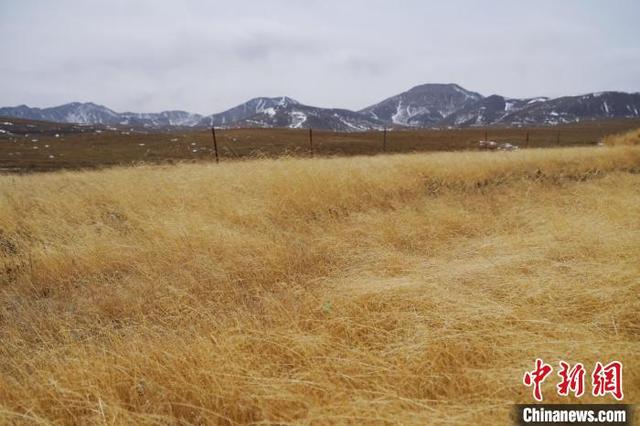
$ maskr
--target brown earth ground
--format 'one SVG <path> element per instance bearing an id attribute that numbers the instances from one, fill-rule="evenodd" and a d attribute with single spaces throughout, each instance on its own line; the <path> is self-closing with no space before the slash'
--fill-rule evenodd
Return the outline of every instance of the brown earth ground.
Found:
<path id="1" fill-rule="evenodd" d="M 68 169 L 100 168 L 118 165 L 213 161 L 214 156 L 211 130 L 192 130 L 146 133 L 133 129 L 98 126 L 83 126 L 0 118 L 0 128 L 13 134 L 0 133 L 0 172 L 23 172 Z M 522 148 L 534 148 L 568 146 L 594 146 L 606 135 L 619 133 L 640 127 L 640 120 L 610 120 L 606 121 L 593 121 L 554 127 L 524 128 L 485 128 L 434 130 L 396 130 L 388 132 L 385 147 L 382 132 L 342 133 L 313 130 L 313 154 L 320 157 L 335 156 L 374 155 L 384 152 L 391 153 L 472 150 L 477 149 L 477 142 L 486 138 L 501 143 L 507 142 Z M 299 156 L 311 156 L 308 130 L 276 129 L 244 129 L 220 130 L 216 131 L 220 161 L 230 161 L 260 157 Z M 13 125 L 1 125 L 8 121 Z"/>

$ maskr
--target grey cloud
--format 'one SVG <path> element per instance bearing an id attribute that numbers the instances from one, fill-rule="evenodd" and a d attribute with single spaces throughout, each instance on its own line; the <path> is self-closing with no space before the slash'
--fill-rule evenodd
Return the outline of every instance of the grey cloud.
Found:
<path id="1" fill-rule="evenodd" d="M 76 100 L 92 100 L 119 110 L 156 111 L 173 107 L 203 113 L 218 111 L 254 96 L 288 95 L 310 104 L 358 109 L 414 85 L 427 82 L 455 82 L 484 94 L 499 93 L 510 96 L 559 95 L 606 89 L 640 91 L 640 29 L 636 21 L 640 13 L 640 3 L 633 1 L 602 2 L 570 0 L 559 2 L 545 0 L 534 4 L 506 1 L 477 2 L 469 0 L 445 2 L 361 0 L 341 1 L 239 1 L 95 0 L 23 0 L 19 2 L 0 2 L 0 103 L 45 106 Z"/>

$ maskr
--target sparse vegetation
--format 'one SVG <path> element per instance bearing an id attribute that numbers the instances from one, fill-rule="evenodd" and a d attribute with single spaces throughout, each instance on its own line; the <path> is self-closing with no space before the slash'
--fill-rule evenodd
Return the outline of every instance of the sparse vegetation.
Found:
<path id="1" fill-rule="evenodd" d="M 100 168 L 121 165 L 211 161 L 214 155 L 210 130 L 189 130 L 158 133 L 148 133 L 133 129 L 102 128 L 11 119 L 15 125 L 5 127 L 12 135 L 0 134 L 0 171 L 23 172 Z M 524 148 L 540 148 L 566 146 L 595 146 L 605 135 L 625 132 L 640 126 L 640 120 L 621 120 L 589 121 L 555 127 L 507 128 L 423 129 L 389 131 L 385 151 L 392 153 L 474 150 L 478 149 L 478 141 L 488 138 L 501 144 L 507 143 Z M 303 129 L 219 129 L 217 133 L 220 153 L 222 161 L 287 156 L 310 156 L 308 131 Z M 314 154 L 319 157 L 336 156 L 371 155 L 381 154 L 383 146 L 383 132 L 340 133 L 314 130 Z"/>
<path id="2" fill-rule="evenodd" d="M 566 148 L 499 153 L 437 153 L 327 159 L 273 159 L 215 164 L 188 164 L 0 177 L 0 422 L 53 423 L 403 423 L 508 424 L 513 402 L 531 402 L 530 390 L 521 385 L 522 375 L 536 357 L 586 363 L 616 359 L 624 363 L 625 402 L 633 403 L 640 397 L 640 173 L 640 148 L 624 146 L 608 148 Z M 546 401 L 560 401 L 550 381 L 544 385 Z"/>

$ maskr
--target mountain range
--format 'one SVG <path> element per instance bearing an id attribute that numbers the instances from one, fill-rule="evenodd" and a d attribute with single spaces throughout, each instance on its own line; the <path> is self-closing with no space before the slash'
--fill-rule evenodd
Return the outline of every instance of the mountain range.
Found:
<path id="1" fill-rule="evenodd" d="M 178 110 L 155 113 L 116 112 L 102 105 L 75 102 L 49 108 L 34 108 L 24 105 L 0 108 L 0 116 L 67 123 L 114 125 L 142 128 L 160 129 L 178 127 L 206 128 L 211 126 L 222 127 L 261 127 L 312 128 L 339 131 L 360 131 L 393 127 L 439 128 L 443 127 L 554 125 L 589 120 L 615 118 L 640 118 L 640 93 L 604 92 L 554 98 L 539 97 L 518 99 L 496 95 L 486 96 L 467 90 L 456 84 L 423 84 L 358 111 L 310 106 L 285 96 L 272 98 L 266 97 L 255 98 L 225 111 L 206 116 Z"/>

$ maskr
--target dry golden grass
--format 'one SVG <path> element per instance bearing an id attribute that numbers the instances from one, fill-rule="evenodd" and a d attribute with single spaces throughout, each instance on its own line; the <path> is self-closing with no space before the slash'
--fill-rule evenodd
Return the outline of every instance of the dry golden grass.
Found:
<path id="1" fill-rule="evenodd" d="M 442 153 L 332 159 L 280 159 L 209 165 L 155 166 L 20 176 L 0 176 L 0 342 L 0 422 L 144 424 L 189 423 L 400 423 L 507 424 L 513 402 L 532 402 L 531 393 L 520 381 L 537 356 L 557 365 L 559 359 L 584 362 L 589 370 L 595 361 L 623 361 L 625 402 L 638 402 L 640 395 L 640 149 L 632 147 L 531 150 L 509 153 Z M 544 386 L 546 401 L 559 401 L 552 378 Z"/>
<path id="2" fill-rule="evenodd" d="M 640 129 L 635 129 L 624 133 L 605 136 L 602 140 L 602 144 L 609 146 L 617 146 L 624 145 L 622 146 L 636 145 L 640 145 Z"/>

